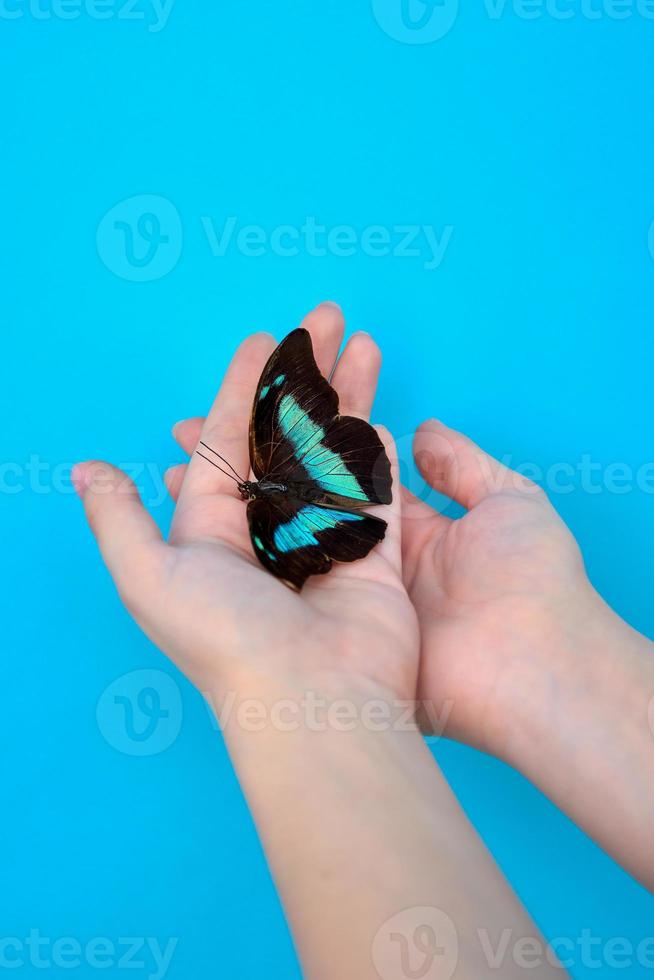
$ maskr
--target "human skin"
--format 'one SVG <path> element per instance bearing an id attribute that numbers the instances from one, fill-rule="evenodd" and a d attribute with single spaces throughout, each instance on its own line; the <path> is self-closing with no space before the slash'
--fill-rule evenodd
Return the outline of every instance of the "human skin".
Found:
<path id="1" fill-rule="evenodd" d="M 298 596 L 264 570 L 252 554 L 243 504 L 232 481 L 195 455 L 184 472 L 168 542 L 164 540 L 125 474 L 104 462 L 88 462 L 77 465 L 72 476 L 101 551 L 125 604 L 148 635 L 211 700 L 224 725 L 224 736 L 260 833 L 308 978 L 379 977 L 397 976 L 396 925 L 385 939 L 385 923 L 410 910 L 405 941 L 411 942 L 425 906 L 446 917 L 458 935 L 458 950 L 444 937 L 455 978 L 497 976 L 479 937 L 483 932 L 495 947 L 507 928 L 514 943 L 522 938 L 543 940 L 455 800 L 415 725 L 396 719 L 380 726 L 364 720 L 371 705 L 402 706 L 416 696 L 421 642 L 416 612 L 402 580 L 401 493 L 395 493 L 393 505 L 379 509 L 388 522 L 387 538 L 363 561 L 336 567 L 328 575 L 310 580 Z M 259 333 L 240 346 L 202 430 L 202 439 L 219 450 L 241 473 L 247 471 L 247 423 L 257 380 L 275 341 Z M 345 412 L 367 415 L 376 383 L 378 354 L 365 337 L 352 339 L 333 376 Z M 320 368 L 328 375 L 336 357 L 343 329 L 340 310 L 323 304 L 306 318 Z M 290 730 L 277 709 L 301 705 L 308 692 L 355 719 L 345 726 L 334 717 L 318 730 L 302 720 Z M 543 955 L 531 973 L 541 980 L 563 974 Z M 522 977 L 524 969 L 510 954 L 501 975 Z M 264 726 L 254 725 L 237 709 L 255 706 Z M 381 430 L 397 481 L 397 465 L 391 438 Z M 235 699 L 228 717 L 223 710 L 231 697 Z"/>
<path id="2" fill-rule="evenodd" d="M 463 519 L 450 520 L 402 489 L 402 578 L 419 624 L 420 652 L 415 693 L 410 694 L 431 710 L 420 713 L 424 725 L 434 718 L 443 721 L 445 734 L 498 756 L 526 775 L 647 887 L 654 889 L 654 645 L 615 615 L 591 586 L 577 544 L 540 487 L 497 462 L 462 434 L 433 419 L 421 425 L 414 439 L 415 460 L 428 485 L 468 508 Z M 368 335 L 356 335 L 344 351 L 333 379 L 347 394 L 349 411 L 366 415 L 372 403 L 380 361 L 379 349 Z M 186 453 L 194 452 L 203 419 L 193 417 L 175 425 L 174 436 Z M 176 498 L 186 470 L 183 463 L 167 472 L 167 485 Z M 343 323 L 334 317 L 329 320 L 329 350 L 341 344 Z M 327 343 L 327 320 L 322 341 Z"/>

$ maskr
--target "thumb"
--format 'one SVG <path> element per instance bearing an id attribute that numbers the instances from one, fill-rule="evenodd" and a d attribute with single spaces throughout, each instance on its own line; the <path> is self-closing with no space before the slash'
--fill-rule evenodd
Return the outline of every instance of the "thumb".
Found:
<path id="1" fill-rule="evenodd" d="M 429 485 L 469 509 L 491 494 L 507 491 L 540 494 L 539 488 L 530 480 L 507 467 L 486 453 L 464 434 L 447 427 L 437 420 L 429 420 L 420 426 L 414 437 L 414 455 L 418 468 Z"/>
<path id="2" fill-rule="evenodd" d="M 88 522 L 95 536 L 103 558 L 121 596 L 130 610 L 134 610 L 145 607 L 149 595 L 162 580 L 166 545 L 157 526 L 143 505 L 135 484 L 124 472 L 104 462 L 91 461 L 77 464 L 71 474 L 72 483 L 83 502 Z"/>

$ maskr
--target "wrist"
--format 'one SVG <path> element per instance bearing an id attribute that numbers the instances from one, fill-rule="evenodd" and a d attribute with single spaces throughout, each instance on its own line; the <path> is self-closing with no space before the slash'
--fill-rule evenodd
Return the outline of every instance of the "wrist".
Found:
<path id="1" fill-rule="evenodd" d="M 543 632 L 546 641 L 523 658 L 519 678 L 513 676 L 509 682 L 511 703 L 506 708 L 506 720 L 496 728 L 501 732 L 502 743 L 500 754 L 510 763 L 520 768 L 534 765 L 543 758 L 544 748 L 559 742 L 574 750 L 589 737 L 596 725 L 601 725 L 607 741 L 611 739 L 616 718 L 626 713 L 632 718 L 647 717 L 647 702 L 652 693 L 643 688 L 643 673 L 647 668 L 647 651 L 652 645 L 620 619 L 588 583 L 586 588 L 578 590 L 569 606 L 550 615 L 549 622 Z"/>
<path id="2" fill-rule="evenodd" d="M 635 875 L 651 883 L 654 879 L 651 849 L 651 822 L 654 817 L 654 786 L 651 779 L 654 750 L 651 702 L 654 691 L 654 645 L 622 621 L 589 586 L 585 594 L 578 596 L 576 621 L 558 634 L 559 643 L 553 643 L 549 663 L 537 662 L 525 693 L 507 728 L 500 756 L 530 779 L 588 833 Z"/>
<path id="3" fill-rule="evenodd" d="M 263 668 L 242 665 L 213 677 L 202 693 L 215 715 L 219 726 L 229 742 L 257 734 L 328 733 L 349 733 L 359 729 L 373 733 L 418 730 L 415 721 L 415 701 L 401 698 L 376 680 L 334 669 L 324 669 L 308 671 L 279 669 L 279 662 L 273 660 Z"/>

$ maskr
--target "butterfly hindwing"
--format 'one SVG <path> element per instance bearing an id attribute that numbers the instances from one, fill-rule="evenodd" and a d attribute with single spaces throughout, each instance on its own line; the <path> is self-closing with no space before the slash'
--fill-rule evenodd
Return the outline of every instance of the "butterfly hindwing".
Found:
<path id="1" fill-rule="evenodd" d="M 266 569 L 299 591 L 309 576 L 329 572 L 333 561 L 348 562 L 363 558 L 385 536 L 386 524 L 383 520 L 361 512 L 328 508 L 298 500 L 283 494 L 277 494 L 249 501 L 247 511 L 249 526 L 254 552 Z"/>
<path id="2" fill-rule="evenodd" d="M 342 502 L 351 507 L 390 502 L 392 498 L 390 465 L 382 443 L 372 426 L 358 418 L 338 415 L 338 395 L 320 372 L 315 362 L 310 335 L 300 327 L 287 336 L 271 356 L 262 374 L 256 394 L 250 424 L 250 457 L 253 470 L 258 479 L 264 478 L 311 488 L 311 499 L 336 505 Z"/>

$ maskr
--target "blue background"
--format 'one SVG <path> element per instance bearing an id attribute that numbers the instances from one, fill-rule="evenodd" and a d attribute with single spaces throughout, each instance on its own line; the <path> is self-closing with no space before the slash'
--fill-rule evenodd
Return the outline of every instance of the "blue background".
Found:
<path id="1" fill-rule="evenodd" d="M 647 242 L 654 211 L 651 74 L 654 22 L 634 12 L 629 19 L 574 17 L 524 19 L 509 6 L 495 18 L 481 2 L 463 5 L 449 33 L 432 43 L 403 43 L 382 25 L 398 21 L 399 0 L 372 6 L 347 0 L 217 3 L 177 0 L 162 31 L 142 19 L 38 16 L 25 5 L 14 20 L 0 17 L 2 117 L 3 418 L 2 481 L 3 595 L 7 601 L 0 728 L 3 745 L 1 936 L 24 937 L 32 927 L 48 937 L 179 937 L 168 978 L 292 978 L 299 975 L 288 934 L 247 809 L 203 700 L 145 639 L 120 605 L 66 480 L 66 465 L 91 456 L 152 465 L 138 480 L 163 526 L 171 507 L 157 498 L 157 472 L 180 458 L 168 431 L 178 417 L 205 412 L 236 343 L 255 327 L 283 335 L 323 297 L 341 302 L 351 327 L 370 330 L 383 347 L 385 363 L 376 412 L 406 444 L 420 420 L 433 414 L 466 431 L 493 453 L 546 469 L 557 461 L 625 462 L 635 470 L 652 458 L 651 386 L 654 261 Z M 435 751 L 476 825 L 546 935 L 642 938 L 654 934 L 654 900 L 518 775 L 469 749 L 443 742 Z M 586 492 L 575 479 L 573 491 L 553 498 L 582 544 L 592 578 L 607 600 L 636 627 L 654 636 L 652 493 Z M 426 270 L 424 256 L 316 255 L 245 254 L 232 245 L 223 257 L 213 256 L 201 219 L 212 218 L 218 231 L 229 216 L 270 230 L 312 217 L 328 227 L 415 224 L 454 229 L 440 267 Z M 181 692 L 169 748 L 142 757 L 118 751 L 119 725 L 101 695 L 115 679 L 139 669 L 164 671 Z M 100 223 L 116 204 L 127 223 L 138 217 L 138 205 L 120 203 L 143 194 L 166 198 L 181 217 L 156 261 L 178 260 L 168 275 L 146 282 L 132 280 L 149 269 L 129 264 L 122 234 Z M 576 965 L 576 977 L 613 973 Z M 13 975 L 44 975 L 30 964 Z M 648 976 L 636 966 L 620 975 Z"/>

